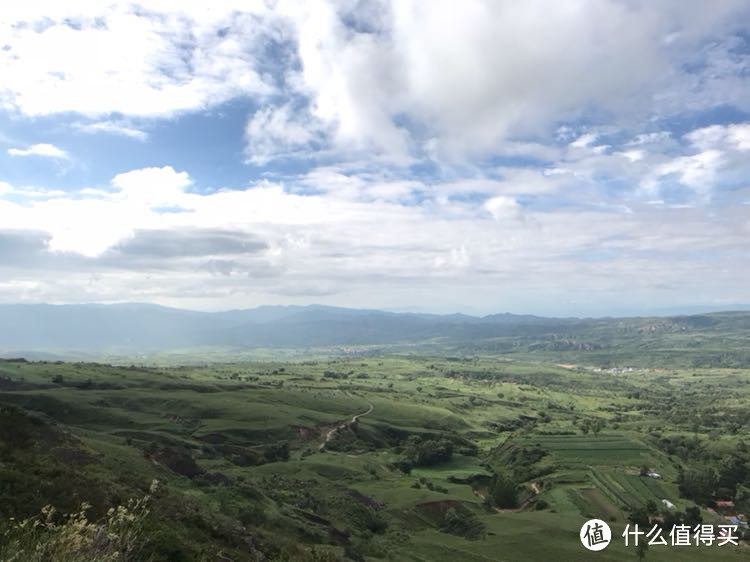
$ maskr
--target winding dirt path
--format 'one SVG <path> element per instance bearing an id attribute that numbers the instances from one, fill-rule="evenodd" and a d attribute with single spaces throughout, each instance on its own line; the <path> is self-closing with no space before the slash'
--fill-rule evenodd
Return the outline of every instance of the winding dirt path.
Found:
<path id="1" fill-rule="evenodd" d="M 359 418 L 369 414 L 373 411 L 374 407 L 369 401 L 368 404 L 368 409 L 365 411 L 355 415 L 348 421 L 336 426 L 330 430 L 326 433 L 324 441 L 319 445 L 318 449 L 321 451 L 325 450 L 326 445 L 333 437 L 335 433 L 339 430 L 348 428 L 351 425 L 357 422 Z"/>

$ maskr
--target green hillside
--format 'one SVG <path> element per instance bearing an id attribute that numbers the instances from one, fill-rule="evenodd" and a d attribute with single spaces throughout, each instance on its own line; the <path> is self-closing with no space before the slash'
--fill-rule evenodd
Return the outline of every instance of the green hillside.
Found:
<path id="1" fill-rule="evenodd" d="M 84 510 L 90 550 L 68 560 L 90 559 L 94 551 L 103 561 L 113 548 L 131 560 L 537 560 L 554 554 L 559 560 L 583 560 L 584 551 L 577 534 L 583 521 L 594 516 L 610 522 L 616 535 L 599 559 L 630 560 L 636 556 L 619 535 L 626 524 L 642 516 L 699 517 L 706 523 L 720 523 L 720 516 L 706 509 L 718 499 L 734 498 L 737 512 L 750 512 L 750 432 L 750 371 L 738 369 L 632 369 L 625 372 L 517 361 L 495 355 L 461 359 L 384 355 L 341 359 L 225 364 L 185 367 L 117 367 L 88 363 L 0 361 L 0 447 L 0 511 L 3 521 L 2 560 L 30 560 L 37 544 L 58 556 L 69 546 L 72 522 L 61 515 Z M 741 560 L 747 547 L 650 547 L 646 557 L 656 560 Z M 108 520 L 108 510 L 146 497 L 147 510 L 132 507 L 130 527 Z M 33 525 L 47 505 L 56 508 L 49 526 Z M 109 543 L 94 539 L 108 528 Z M 659 479 L 641 475 L 646 469 L 660 473 Z M 664 498 L 676 506 L 672 511 L 663 507 Z M 697 476 L 710 474 L 708 485 Z"/>

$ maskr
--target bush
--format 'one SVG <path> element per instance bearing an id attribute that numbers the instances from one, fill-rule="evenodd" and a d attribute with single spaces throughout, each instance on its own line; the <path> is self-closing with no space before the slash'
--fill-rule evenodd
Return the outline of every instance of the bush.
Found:
<path id="1" fill-rule="evenodd" d="M 392 463 L 391 466 L 407 475 L 411 473 L 413 467 L 413 463 L 407 460 L 401 459 Z"/>
<path id="2" fill-rule="evenodd" d="M 264 453 L 264 457 L 267 462 L 288 461 L 290 452 L 288 442 L 286 441 L 280 441 L 266 446 Z"/>
<path id="3" fill-rule="evenodd" d="M 455 508 L 451 507 L 446 511 L 441 529 L 444 532 L 464 537 L 468 539 L 476 540 L 484 534 L 484 526 L 474 513 L 464 509 L 459 513 Z"/>
<path id="4" fill-rule="evenodd" d="M 413 436 L 408 439 L 403 451 L 405 459 L 410 462 L 413 466 L 429 466 L 448 461 L 452 458 L 453 452 L 453 443 L 445 439 L 435 440 L 431 439 L 420 441 L 418 437 Z"/>

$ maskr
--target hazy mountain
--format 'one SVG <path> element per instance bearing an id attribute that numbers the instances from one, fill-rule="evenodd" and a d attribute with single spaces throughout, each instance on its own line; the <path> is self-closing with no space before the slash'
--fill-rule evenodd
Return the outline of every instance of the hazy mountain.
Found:
<path id="1" fill-rule="evenodd" d="M 676 317 L 579 319 L 575 318 L 545 318 L 531 315 L 497 314 L 479 317 L 460 314 L 448 315 L 401 313 L 322 306 L 264 306 L 252 309 L 211 313 L 190 311 L 145 304 L 88 305 L 0 305 L 0 351 L 6 355 L 19 350 L 41 352 L 73 350 L 80 351 L 114 350 L 127 351 L 153 351 L 200 346 L 263 347 L 308 347 L 362 345 L 385 345 L 397 343 L 462 343 L 471 347 L 489 345 L 497 339 L 540 340 L 549 347 L 584 345 L 592 346 L 634 334 L 680 333 L 692 330 L 750 330 L 750 312 L 718 313 Z"/>

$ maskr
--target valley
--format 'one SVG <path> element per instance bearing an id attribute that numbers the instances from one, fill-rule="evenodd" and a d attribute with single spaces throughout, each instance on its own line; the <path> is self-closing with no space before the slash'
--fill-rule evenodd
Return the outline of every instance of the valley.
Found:
<path id="1" fill-rule="evenodd" d="M 138 538 L 139 560 L 541 560 L 554 550 L 559 560 L 581 560 L 584 552 L 577 535 L 582 523 L 593 517 L 608 521 L 614 531 L 611 545 L 598 555 L 601 560 L 633 560 L 637 552 L 620 535 L 627 524 L 645 517 L 649 522 L 694 520 L 717 525 L 739 515 L 741 535 L 750 509 L 750 431 L 750 370 L 739 368 L 632 368 L 620 370 L 521 360 L 493 354 L 452 357 L 387 354 L 183 366 L 123 365 L 5 360 L 0 363 L 0 401 L 3 419 L 0 506 L 5 528 L 4 561 L 28 539 L 12 522 L 35 517 L 48 504 L 59 513 L 75 513 L 85 502 L 89 521 L 100 521 L 112 507 L 149 494 L 150 508 Z M 655 560 L 740 560 L 747 556 L 747 543 L 740 546 L 649 547 L 645 557 Z M 151 482 L 158 481 L 158 491 L 150 495 Z"/>

